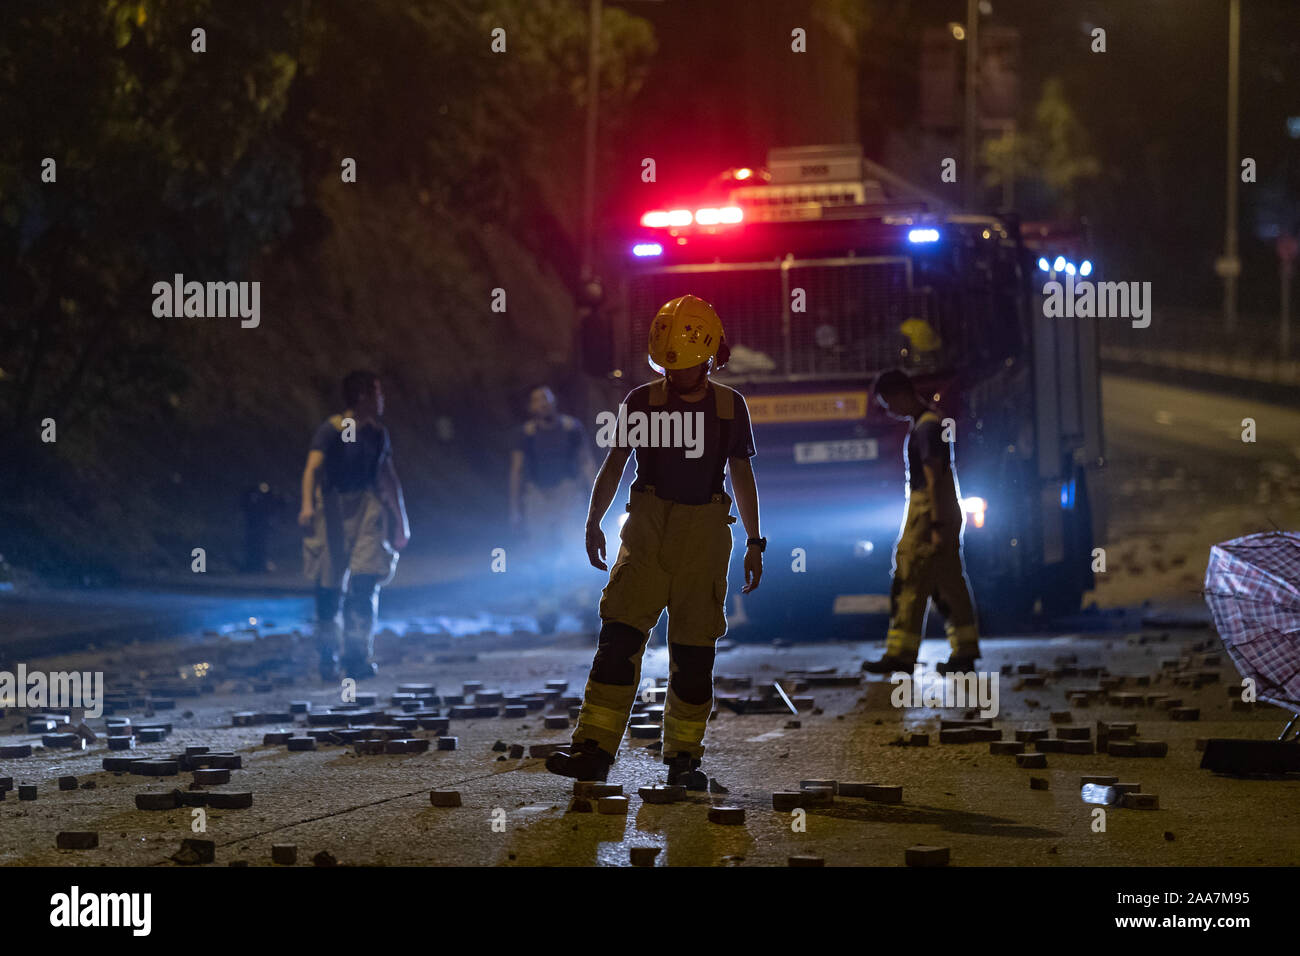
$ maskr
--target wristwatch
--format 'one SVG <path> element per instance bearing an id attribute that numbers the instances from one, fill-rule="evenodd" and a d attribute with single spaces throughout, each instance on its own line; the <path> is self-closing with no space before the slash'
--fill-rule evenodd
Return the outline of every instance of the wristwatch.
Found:
<path id="1" fill-rule="evenodd" d="M 765 552 L 767 543 L 766 537 L 751 537 L 747 539 L 747 548 L 756 546 L 761 553 Z"/>

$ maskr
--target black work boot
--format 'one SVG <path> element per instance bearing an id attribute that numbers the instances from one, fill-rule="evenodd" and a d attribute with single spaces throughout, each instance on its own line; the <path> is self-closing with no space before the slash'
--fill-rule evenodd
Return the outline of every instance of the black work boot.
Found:
<path id="1" fill-rule="evenodd" d="M 960 673 L 967 673 L 975 670 L 975 666 L 978 654 L 961 654 L 953 653 L 947 661 L 936 664 L 935 669 L 939 674 Z"/>
<path id="2" fill-rule="evenodd" d="M 553 753 L 546 758 L 545 767 L 549 772 L 582 781 L 606 781 L 609 769 L 614 762 L 614 756 L 601 749 L 594 740 L 589 739 L 571 746 L 567 750 Z"/>
<path id="3" fill-rule="evenodd" d="M 909 658 L 886 654 L 879 659 L 872 661 L 864 661 L 861 667 L 862 671 L 875 674 L 891 674 L 897 672 L 911 673 L 915 666 L 915 658 Z"/>
<path id="4" fill-rule="evenodd" d="M 708 776 L 700 770 L 701 760 L 691 757 L 687 752 L 679 752 L 675 755 L 664 759 L 664 763 L 668 766 L 668 777 L 667 782 L 669 786 L 682 786 L 691 791 L 708 791 Z"/>
<path id="5" fill-rule="evenodd" d="M 341 677 L 362 680 L 376 676 L 378 667 L 372 662 L 357 656 L 345 656 L 342 660 L 340 665 Z"/>

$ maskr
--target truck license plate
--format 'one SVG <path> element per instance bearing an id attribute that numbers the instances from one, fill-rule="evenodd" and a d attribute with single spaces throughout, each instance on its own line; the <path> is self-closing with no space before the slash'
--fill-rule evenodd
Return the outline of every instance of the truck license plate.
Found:
<path id="1" fill-rule="evenodd" d="M 833 462 L 873 460 L 878 457 L 877 442 L 873 439 L 856 439 L 851 440 L 795 443 L 794 448 L 794 457 L 796 464 L 812 464 Z"/>

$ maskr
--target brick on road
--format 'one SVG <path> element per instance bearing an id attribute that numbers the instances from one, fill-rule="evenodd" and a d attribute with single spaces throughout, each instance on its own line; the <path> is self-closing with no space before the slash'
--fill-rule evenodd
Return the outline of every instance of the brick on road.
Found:
<path id="1" fill-rule="evenodd" d="M 629 803 L 627 796 L 606 796 L 600 797 L 597 801 L 597 811 L 601 814 L 627 814 Z"/>
<path id="2" fill-rule="evenodd" d="M 311 751 L 316 749 L 317 743 L 315 737 L 305 736 L 292 736 L 286 742 L 288 752 L 294 752 Z"/>
<path id="3" fill-rule="evenodd" d="M 651 786 L 639 788 L 638 794 L 646 804 L 662 805 L 678 802 L 686 798 L 686 787 L 673 785 L 675 786 Z"/>
<path id="4" fill-rule="evenodd" d="M 206 805 L 214 809 L 247 809 L 253 805 L 253 793 L 248 791 L 211 791 L 206 793 Z"/>
<path id="5" fill-rule="evenodd" d="M 272 851 L 272 862 L 276 864 L 285 865 L 292 865 L 296 863 L 297 859 L 297 846 L 293 844 L 273 844 L 271 849 Z"/>
<path id="6" fill-rule="evenodd" d="M 989 746 L 991 755 L 1016 755 L 1024 752 L 1024 743 L 1017 741 L 990 741 Z"/>
<path id="7" fill-rule="evenodd" d="M 194 783 L 202 785 L 218 785 L 228 783 L 231 778 L 231 771 L 227 769 L 201 768 L 193 771 L 193 777 Z"/>
<path id="8" fill-rule="evenodd" d="M 60 791 L 69 791 L 78 789 L 78 779 L 74 776 L 61 776 L 58 780 L 58 787 Z"/>
<path id="9" fill-rule="evenodd" d="M 629 859 L 631 864 L 635 866 L 647 867 L 651 867 L 655 865 L 655 861 L 660 851 L 660 847 L 631 847 L 629 850 Z"/>
<path id="10" fill-rule="evenodd" d="M 1118 782 L 1118 777 L 1107 775 L 1083 775 L 1080 779 L 1080 786 L 1089 785 L 1089 784 L 1101 786 L 1113 786 Z"/>
<path id="11" fill-rule="evenodd" d="M 462 806 L 462 798 L 459 791 L 452 790 L 444 791 L 435 790 L 430 792 L 431 805 L 435 807 L 441 807 L 446 808 Z"/>
<path id="12" fill-rule="evenodd" d="M 721 825 L 743 825 L 745 821 L 745 809 L 737 806 L 715 806 L 709 808 L 707 815 L 709 822 Z"/>
<path id="13" fill-rule="evenodd" d="M 162 811 L 175 809 L 179 806 L 178 791 L 169 791 L 158 793 L 144 793 L 136 794 L 134 798 L 136 809 L 146 811 Z"/>
<path id="14" fill-rule="evenodd" d="M 1030 776 L 1029 781 L 1030 789 L 1035 790 L 1049 790 L 1050 788 L 1048 779 L 1042 777 Z"/>
<path id="15" fill-rule="evenodd" d="M 943 867 L 948 865 L 950 861 L 950 849 L 946 847 L 940 847 L 924 845 L 915 845 L 906 849 L 905 854 L 906 865 L 914 867 Z"/>
<path id="16" fill-rule="evenodd" d="M 1136 793 L 1131 792 L 1123 795 L 1122 802 L 1122 806 L 1127 809 L 1150 810 L 1159 810 L 1159 804 L 1158 797 L 1154 794 Z"/>
<path id="17" fill-rule="evenodd" d="M 437 738 L 437 750 L 442 751 L 456 751 L 458 744 L 458 737 L 452 736 L 441 736 Z"/>
<path id="18" fill-rule="evenodd" d="M 1026 753 L 1017 755 L 1015 759 L 1018 767 L 1025 769 L 1043 769 L 1047 767 L 1047 758 L 1045 753 L 1040 752 L 1036 753 Z"/>
<path id="19" fill-rule="evenodd" d="M 26 784 L 20 783 L 18 787 L 18 795 L 20 801 L 33 801 L 37 799 L 37 786 L 34 784 Z"/>
<path id="20" fill-rule="evenodd" d="M 99 844 L 99 833 L 92 831 L 62 831 L 56 834 L 56 848 L 66 850 L 85 850 L 97 848 Z"/>

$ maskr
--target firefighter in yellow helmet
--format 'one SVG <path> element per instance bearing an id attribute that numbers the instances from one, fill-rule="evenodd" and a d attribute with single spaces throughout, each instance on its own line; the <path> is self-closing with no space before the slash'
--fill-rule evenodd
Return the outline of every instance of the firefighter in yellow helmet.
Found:
<path id="1" fill-rule="evenodd" d="M 949 660 L 935 667 L 941 673 L 971 672 L 980 654 L 975 609 L 962 561 L 960 538 L 963 520 L 953 462 L 953 446 L 944 440 L 941 416 L 923 400 L 911 378 L 901 369 L 882 372 L 874 386 L 876 399 L 892 417 L 911 420 L 906 449 L 908 488 L 906 518 L 895 550 L 891 600 L 891 613 L 885 654 L 880 660 L 864 662 L 862 670 L 873 673 L 911 672 L 916 662 L 929 601 L 943 614 L 951 649 Z"/>
<path id="2" fill-rule="evenodd" d="M 732 543 L 732 499 L 724 491 L 724 471 L 729 471 L 736 505 L 748 536 L 744 559 L 745 593 L 759 586 L 766 543 L 759 530 L 759 503 L 750 459 L 755 452 L 748 410 L 741 394 L 709 379 L 710 372 L 725 365 L 728 353 L 721 322 L 713 308 L 701 299 L 687 294 L 664 304 L 649 327 L 649 359 L 661 377 L 628 393 L 614 424 L 598 431 L 597 442 L 610 448 L 593 486 L 586 528 L 586 547 L 591 565 L 606 571 L 606 541 L 600 525 L 618 489 L 628 457 L 635 448 L 637 466 L 618 553 L 600 602 L 601 632 L 571 747 L 546 759 L 551 772 L 584 780 L 605 780 L 623 737 L 639 683 L 642 658 L 652 627 L 667 608 L 670 673 L 663 723 L 663 756 L 670 784 L 705 790 L 708 778 L 700 769 L 706 723 L 712 710 L 714 644 L 726 631 L 725 600 Z"/>

